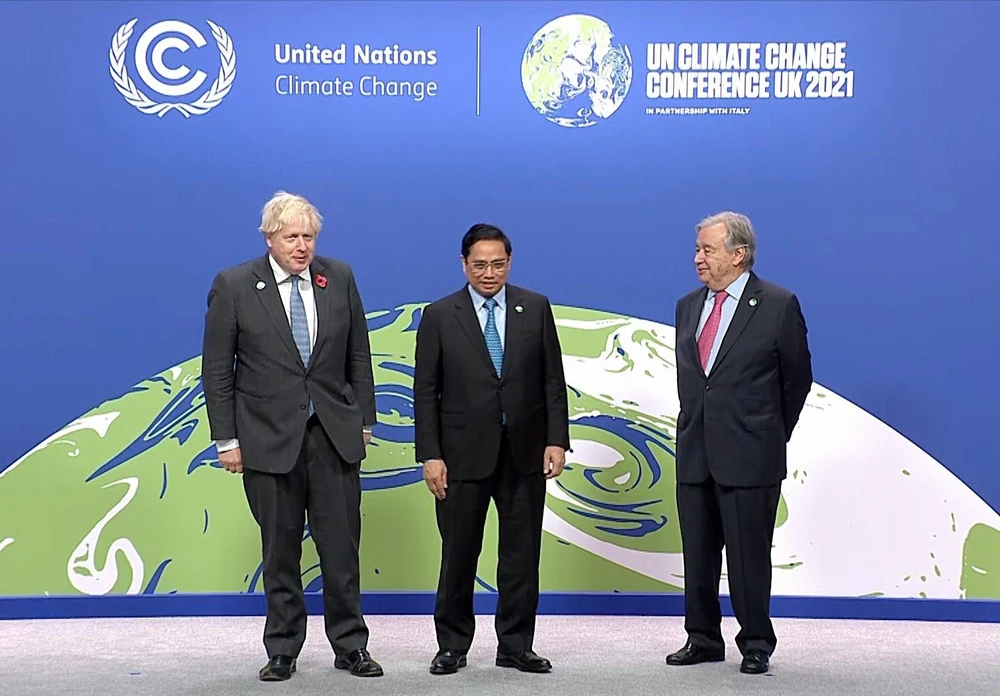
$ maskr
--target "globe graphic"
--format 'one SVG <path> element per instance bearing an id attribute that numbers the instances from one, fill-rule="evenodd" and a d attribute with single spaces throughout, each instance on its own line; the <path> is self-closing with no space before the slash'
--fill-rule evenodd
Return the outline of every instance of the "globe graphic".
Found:
<path id="1" fill-rule="evenodd" d="M 0 595 L 90 595 L 204 592 L 255 593 L 262 591 L 259 536 L 239 478 L 222 470 L 208 429 L 199 355 L 154 374 L 63 426 L 0 472 Z M 772 552 L 775 595 L 1000 598 L 1000 516 L 951 472 L 892 429 L 823 385 L 815 384 L 789 447 L 789 476 L 783 487 Z M 676 371 L 674 327 L 653 320 L 594 309 L 557 305 L 552 307 L 564 357 L 572 446 L 563 475 L 548 482 L 540 574 L 543 592 L 679 592 L 685 582 L 675 495 Z M 366 591 L 434 592 L 441 551 L 433 502 L 414 456 L 413 384 L 415 339 L 424 303 L 410 302 L 367 314 L 379 419 L 360 475 L 363 494 L 362 588 Z M 491 507 L 478 570 L 478 588 L 495 592 L 498 526 Z M 323 589 L 318 557 L 308 534 L 302 557 L 302 580 L 307 593 Z"/>
<path id="2" fill-rule="evenodd" d="M 614 35 L 610 26 L 601 19 L 587 15 L 576 14 L 562 16 L 549 22 L 535 33 L 524 52 L 521 67 L 522 86 L 529 101 L 536 111 L 551 122 L 564 127 L 588 127 L 608 118 L 620 107 L 628 92 L 632 79 L 632 59 L 627 45 L 613 43 Z"/>

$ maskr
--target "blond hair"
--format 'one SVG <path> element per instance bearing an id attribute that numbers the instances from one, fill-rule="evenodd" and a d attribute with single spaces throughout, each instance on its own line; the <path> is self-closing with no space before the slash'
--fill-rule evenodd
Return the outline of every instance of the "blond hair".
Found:
<path id="1" fill-rule="evenodd" d="M 266 237 L 270 237 L 277 233 L 283 228 L 300 217 L 305 217 L 305 223 L 315 236 L 317 237 L 322 227 L 323 219 L 316 208 L 303 196 L 278 190 L 264 206 L 262 210 L 262 221 L 259 229 Z"/>

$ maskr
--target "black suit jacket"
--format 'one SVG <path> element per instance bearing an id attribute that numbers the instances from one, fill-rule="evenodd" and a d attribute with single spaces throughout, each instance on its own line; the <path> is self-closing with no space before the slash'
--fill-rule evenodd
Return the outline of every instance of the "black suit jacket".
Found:
<path id="1" fill-rule="evenodd" d="M 704 286 L 679 300 L 676 309 L 676 354 L 680 411 L 677 427 L 677 482 L 695 485 L 708 479 L 709 473 L 720 485 L 744 487 L 773 485 L 786 477 L 786 447 L 812 385 L 811 357 L 807 342 L 807 327 L 795 294 L 764 281 L 752 273 L 707 378 L 700 364 L 696 338 L 697 328 L 708 291 Z"/>
<path id="2" fill-rule="evenodd" d="M 270 264 L 267 256 L 218 273 L 209 292 L 204 334 L 202 376 L 212 440 L 239 439 L 244 468 L 263 472 L 286 473 L 295 466 L 303 441 L 310 397 L 321 424 L 341 457 L 352 464 L 365 458 L 363 426 L 376 423 L 374 388 L 367 324 L 362 303 L 351 268 L 342 261 L 316 256 L 310 268 L 317 313 L 316 339 L 307 370 L 296 347 Z M 317 285 L 317 276 L 326 277 L 326 288 Z"/>
<path id="3" fill-rule="evenodd" d="M 522 473 L 542 473 L 544 447 L 555 445 L 569 450 L 568 404 L 560 344 L 550 304 L 545 296 L 508 284 L 506 288 L 506 337 L 501 379 L 496 376 L 468 287 L 425 307 L 417 332 L 414 385 L 415 435 L 416 461 L 442 459 L 447 467 L 449 480 L 474 480 L 488 477 L 498 462 L 502 416 L 506 414 L 509 446 L 515 467 Z"/>

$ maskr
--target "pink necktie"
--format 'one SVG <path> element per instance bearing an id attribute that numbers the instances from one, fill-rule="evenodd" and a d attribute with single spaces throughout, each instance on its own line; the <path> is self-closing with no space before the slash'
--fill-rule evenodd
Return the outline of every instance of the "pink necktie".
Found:
<path id="1" fill-rule="evenodd" d="M 700 336 L 698 342 L 699 354 L 703 370 L 707 369 L 708 362 L 714 341 L 720 325 L 722 309 L 725 300 L 728 296 L 725 291 L 720 291 L 716 294 L 714 305 Z"/>

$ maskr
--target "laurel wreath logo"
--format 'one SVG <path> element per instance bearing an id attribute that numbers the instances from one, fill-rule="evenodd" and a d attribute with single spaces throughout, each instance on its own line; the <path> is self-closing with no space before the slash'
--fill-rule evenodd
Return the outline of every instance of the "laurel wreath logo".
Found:
<path id="1" fill-rule="evenodd" d="M 125 52 L 137 18 L 135 18 L 119 27 L 113 38 L 110 53 L 110 72 L 116 87 L 126 101 L 144 114 L 154 114 L 161 118 L 167 113 L 173 110 L 180 111 L 187 119 L 192 115 L 203 115 L 217 106 L 230 91 L 236 76 L 236 55 L 231 38 L 222 27 L 207 20 L 220 52 L 221 64 L 218 76 L 209 89 L 196 100 L 189 103 L 159 103 L 152 100 L 139 90 L 129 76 L 125 66 Z"/>

